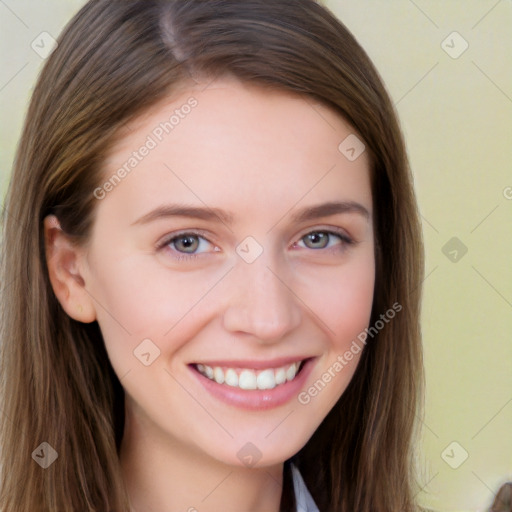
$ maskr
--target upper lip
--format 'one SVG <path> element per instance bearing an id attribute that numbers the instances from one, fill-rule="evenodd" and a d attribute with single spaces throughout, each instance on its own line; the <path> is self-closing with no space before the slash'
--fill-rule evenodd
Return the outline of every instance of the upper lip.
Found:
<path id="1" fill-rule="evenodd" d="M 213 367 L 243 368 L 254 369 L 258 369 L 277 368 L 308 359 L 309 359 L 313 356 L 294 356 L 290 357 L 285 357 L 268 360 L 255 360 L 251 359 L 229 360 L 223 360 L 197 361 L 192 364 L 201 364 Z"/>

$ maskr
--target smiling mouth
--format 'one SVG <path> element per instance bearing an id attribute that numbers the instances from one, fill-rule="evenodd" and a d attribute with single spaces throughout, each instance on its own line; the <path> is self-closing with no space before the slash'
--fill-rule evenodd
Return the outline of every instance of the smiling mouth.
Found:
<path id="1" fill-rule="evenodd" d="M 266 390 L 273 389 L 294 380 L 302 369 L 307 359 L 284 365 L 280 367 L 257 370 L 246 368 L 235 368 L 215 366 L 211 366 L 200 363 L 190 365 L 202 375 L 218 384 L 246 390 Z"/>

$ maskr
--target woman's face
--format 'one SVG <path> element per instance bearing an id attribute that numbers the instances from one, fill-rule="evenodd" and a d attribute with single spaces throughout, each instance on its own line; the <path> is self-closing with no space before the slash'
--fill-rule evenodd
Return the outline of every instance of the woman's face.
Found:
<path id="1" fill-rule="evenodd" d="M 207 86 L 185 88 L 130 125 L 105 162 L 103 186 L 96 190 L 97 208 L 92 238 L 86 250 L 84 277 L 112 364 L 126 392 L 127 419 L 160 443 L 171 443 L 228 464 L 263 466 L 283 462 L 302 448 L 347 387 L 362 353 L 357 353 L 340 368 L 336 365 L 369 323 L 374 285 L 374 252 L 369 161 L 349 125 L 331 109 L 291 93 L 264 90 L 225 78 Z"/>

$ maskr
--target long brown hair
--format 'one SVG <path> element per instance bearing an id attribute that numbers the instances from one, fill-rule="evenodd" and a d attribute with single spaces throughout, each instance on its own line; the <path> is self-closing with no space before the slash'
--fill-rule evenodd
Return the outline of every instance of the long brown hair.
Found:
<path id="1" fill-rule="evenodd" d="M 347 120 L 363 139 L 370 156 L 374 208 L 376 280 L 371 324 L 396 302 L 404 309 L 369 341 L 362 354 L 356 373 L 343 395 L 302 450 L 293 457 L 321 511 L 346 512 L 391 512 L 415 510 L 412 471 L 412 443 L 423 380 L 419 321 L 423 262 L 423 248 L 417 208 L 403 141 L 393 105 L 371 61 L 347 29 L 329 11 L 312 0 L 90 0 L 72 20 L 59 39 L 58 46 L 45 65 L 32 96 L 6 200 L 3 221 L 1 330 L 0 503 L 1 511 L 128 511 L 129 505 L 117 457 L 124 426 L 123 389 L 110 364 L 97 322 L 85 324 L 72 320 L 61 307 L 52 290 L 46 265 L 43 220 L 50 213 L 57 215 L 63 230 L 81 244 L 88 243 L 94 218 L 96 200 L 92 192 L 102 183 L 102 162 L 122 126 L 168 95 L 192 76 L 214 77 L 229 73 L 244 81 L 306 95 L 331 107 Z M 32 460 L 33 451 L 44 441 L 58 452 L 58 461 L 44 470 Z M 285 479 L 282 508 L 290 496 L 290 481 Z"/>

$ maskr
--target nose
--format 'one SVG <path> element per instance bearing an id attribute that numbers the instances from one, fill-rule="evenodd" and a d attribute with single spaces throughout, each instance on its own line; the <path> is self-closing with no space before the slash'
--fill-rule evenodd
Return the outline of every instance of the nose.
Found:
<path id="1" fill-rule="evenodd" d="M 276 264 L 269 265 L 269 260 L 262 256 L 249 265 L 243 261 L 239 261 L 230 276 L 229 295 L 223 318 L 224 328 L 230 332 L 250 334 L 260 342 L 274 343 L 282 339 L 299 325 L 301 321 L 300 301 L 288 285 L 285 272 L 279 272 Z"/>

